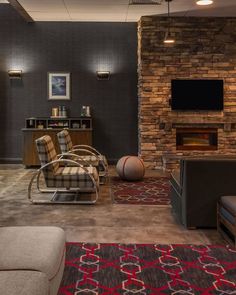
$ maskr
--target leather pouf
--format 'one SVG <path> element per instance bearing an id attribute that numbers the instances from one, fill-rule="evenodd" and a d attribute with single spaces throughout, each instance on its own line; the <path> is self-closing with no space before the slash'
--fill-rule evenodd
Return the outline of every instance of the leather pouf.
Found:
<path id="1" fill-rule="evenodd" d="M 132 181 L 136 181 L 140 180 L 144 177 L 145 171 L 145 169 L 144 164 L 142 159 L 136 156 L 123 156 L 117 163 L 116 168 L 117 172 L 121 179 L 126 180 Z"/>

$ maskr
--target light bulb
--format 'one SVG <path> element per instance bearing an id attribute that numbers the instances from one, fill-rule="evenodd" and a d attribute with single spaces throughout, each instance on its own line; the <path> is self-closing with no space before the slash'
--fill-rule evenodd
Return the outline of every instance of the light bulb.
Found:
<path id="1" fill-rule="evenodd" d="M 213 0 L 199 0 L 195 3 L 198 5 L 203 5 L 201 6 L 207 5 L 209 5 L 213 4 Z"/>
<path id="2" fill-rule="evenodd" d="M 175 40 L 173 39 L 168 39 L 170 38 L 166 39 L 165 38 L 164 43 L 169 44 L 175 43 Z"/>
<path id="3" fill-rule="evenodd" d="M 165 35 L 165 37 L 163 41 L 163 43 L 167 44 L 171 44 L 175 43 L 175 39 L 173 39 L 170 35 L 170 34 L 169 30 L 168 30 Z"/>

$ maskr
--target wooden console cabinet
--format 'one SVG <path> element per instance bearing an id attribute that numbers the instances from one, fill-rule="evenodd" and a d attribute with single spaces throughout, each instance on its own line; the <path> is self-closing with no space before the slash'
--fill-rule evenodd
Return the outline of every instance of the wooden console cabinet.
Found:
<path id="1" fill-rule="evenodd" d="M 40 164 L 38 157 L 38 154 L 36 149 L 35 140 L 40 137 L 44 135 L 49 135 L 52 139 L 54 143 L 56 149 L 57 155 L 61 152 L 58 144 L 57 135 L 63 128 L 67 128 L 70 133 L 71 138 L 74 145 L 81 144 L 92 145 L 92 118 L 84 118 L 62 119 L 55 118 L 53 119 L 47 119 L 37 118 L 31 119 L 31 118 L 26 120 L 26 128 L 22 128 L 23 138 L 23 164 L 27 167 L 35 166 L 39 166 Z"/>

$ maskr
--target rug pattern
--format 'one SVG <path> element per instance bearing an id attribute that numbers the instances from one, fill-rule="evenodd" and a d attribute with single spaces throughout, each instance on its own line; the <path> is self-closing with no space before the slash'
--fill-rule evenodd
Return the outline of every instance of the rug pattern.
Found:
<path id="1" fill-rule="evenodd" d="M 136 294 L 140 295 L 153 294 L 166 294 L 205 295 L 216 294 L 220 295 L 231 294 L 236 294 L 236 250 L 228 246 L 200 245 L 169 245 L 147 244 L 98 244 L 76 243 L 67 243 L 66 265 L 64 275 L 58 295 L 99 294 L 107 295 L 110 294 L 114 295 L 123 294 L 127 295 Z"/>
<path id="2" fill-rule="evenodd" d="M 111 180 L 111 193 L 114 203 L 121 204 L 127 204 L 150 205 L 170 205 L 170 189 L 169 178 L 165 177 L 158 177 L 160 178 L 149 177 L 145 178 L 141 181 L 131 182 L 121 180 L 119 177 L 113 177 Z"/>

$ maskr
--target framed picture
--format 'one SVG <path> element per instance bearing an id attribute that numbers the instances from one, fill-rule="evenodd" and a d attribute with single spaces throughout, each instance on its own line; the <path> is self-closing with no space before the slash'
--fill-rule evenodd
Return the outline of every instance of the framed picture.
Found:
<path id="1" fill-rule="evenodd" d="M 70 100 L 70 73 L 66 72 L 49 72 L 48 75 L 48 99 L 51 100 Z"/>

